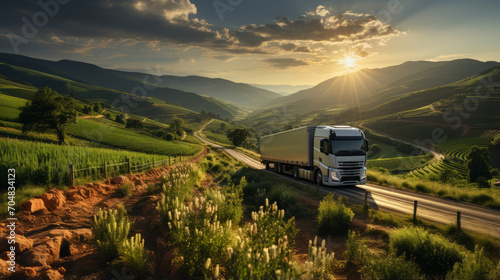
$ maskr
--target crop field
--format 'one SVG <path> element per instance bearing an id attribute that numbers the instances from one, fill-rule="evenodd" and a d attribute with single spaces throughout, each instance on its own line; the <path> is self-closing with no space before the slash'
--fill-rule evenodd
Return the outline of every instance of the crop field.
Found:
<path id="1" fill-rule="evenodd" d="M 21 185 L 28 182 L 36 184 L 58 184 L 67 180 L 69 172 L 69 164 L 75 164 L 75 169 L 79 169 L 98 166 L 102 166 L 105 161 L 109 164 L 122 163 L 130 159 L 132 165 L 136 165 L 149 162 L 163 160 L 167 158 L 165 155 L 153 155 L 141 153 L 98 148 L 93 148 L 78 146 L 64 146 L 52 144 L 23 141 L 3 140 L 0 143 L 0 157 L 2 158 L 0 172 L 1 176 L 7 178 L 7 168 L 16 168 L 16 178 Z"/>
<path id="2" fill-rule="evenodd" d="M 151 154 L 174 155 L 192 155 L 198 153 L 202 150 L 202 146 L 180 141 L 175 141 L 171 142 L 138 133 L 133 131 L 118 127 L 112 127 L 98 121 L 83 119 L 78 119 L 76 125 L 69 126 L 67 130 L 68 134 L 72 135 L 79 138 L 94 142 L 99 143 L 118 148 Z"/>
<path id="3" fill-rule="evenodd" d="M 378 167 L 385 168 L 392 171 L 410 171 L 423 165 L 427 162 L 426 156 L 416 156 L 412 157 L 402 157 L 390 158 L 372 159 L 368 160 L 367 168 L 374 168 Z"/>

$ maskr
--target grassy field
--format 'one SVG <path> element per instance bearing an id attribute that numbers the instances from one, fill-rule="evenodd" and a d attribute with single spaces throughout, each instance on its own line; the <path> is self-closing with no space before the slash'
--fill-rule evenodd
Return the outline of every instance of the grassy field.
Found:
<path id="1" fill-rule="evenodd" d="M 134 151 L 154 154 L 171 155 L 192 155 L 201 151 L 201 146 L 181 141 L 176 141 L 170 142 L 135 132 L 131 130 L 118 127 L 113 127 L 106 124 L 107 120 L 78 119 L 77 124 L 68 127 L 68 134 L 83 139 L 94 142 L 101 143 L 114 147 Z"/>

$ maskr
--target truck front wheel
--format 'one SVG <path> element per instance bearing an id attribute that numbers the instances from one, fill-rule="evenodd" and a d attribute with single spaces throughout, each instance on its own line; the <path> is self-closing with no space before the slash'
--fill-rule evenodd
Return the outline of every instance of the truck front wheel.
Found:
<path id="1" fill-rule="evenodd" d="M 321 186 L 323 183 L 322 179 L 323 181 L 322 175 L 323 177 L 321 170 L 317 170 L 315 174 L 315 183 L 319 186 Z"/>

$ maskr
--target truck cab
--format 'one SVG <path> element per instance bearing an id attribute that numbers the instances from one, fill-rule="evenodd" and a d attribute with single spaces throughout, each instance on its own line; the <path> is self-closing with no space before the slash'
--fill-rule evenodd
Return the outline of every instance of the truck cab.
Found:
<path id="1" fill-rule="evenodd" d="M 347 185 L 366 184 L 366 169 L 368 146 L 368 142 L 365 138 L 363 132 L 359 129 L 348 126 L 317 126 L 314 132 L 314 146 L 313 151 L 314 179 L 317 183 L 332 186 Z"/>

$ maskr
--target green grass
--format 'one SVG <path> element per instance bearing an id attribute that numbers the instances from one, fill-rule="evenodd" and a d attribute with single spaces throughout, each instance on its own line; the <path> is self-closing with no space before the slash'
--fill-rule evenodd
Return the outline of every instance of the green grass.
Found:
<path id="1" fill-rule="evenodd" d="M 394 158 L 372 159 L 368 160 L 367 168 L 374 168 L 378 167 L 385 168 L 391 171 L 411 171 L 427 162 L 427 156 L 416 156 L 414 157 L 398 157 Z"/>
<path id="2" fill-rule="evenodd" d="M 69 126 L 67 130 L 68 134 L 80 138 L 90 141 L 105 144 L 114 147 L 134 151 L 153 154 L 174 155 L 191 155 L 199 153 L 202 149 L 202 146 L 180 141 L 166 141 L 136 132 L 131 130 L 118 127 L 112 127 L 106 124 L 107 120 L 102 120 L 78 119 L 76 125 Z"/>
<path id="3" fill-rule="evenodd" d="M 430 175 L 427 173 L 420 178 L 413 176 L 397 176 L 388 174 L 380 171 L 368 169 L 367 178 L 369 182 L 420 192 L 428 193 L 445 198 L 470 202 L 492 208 L 496 209 L 500 209 L 500 189 L 496 188 L 489 188 L 487 189 L 470 186 L 465 183 L 462 185 L 455 185 L 422 179 Z"/>
<path id="4" fill-rule="evenodd" d="M 20 112 L 19 108 L 25 106 L 27 101 L 27 100 L 15 97 L 9 96 L 4 94 L 0 94 L 0 120 L 13 121 L 17 121 Z M 0 87 L 0 93 L 2 92 Z"/>

